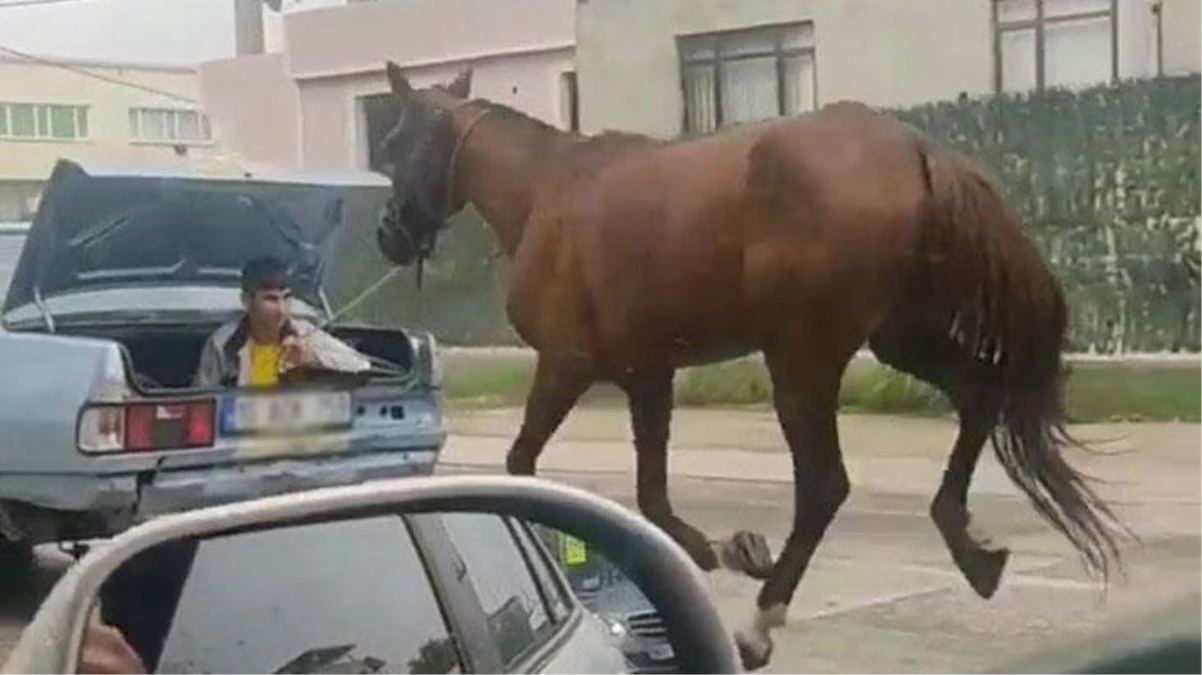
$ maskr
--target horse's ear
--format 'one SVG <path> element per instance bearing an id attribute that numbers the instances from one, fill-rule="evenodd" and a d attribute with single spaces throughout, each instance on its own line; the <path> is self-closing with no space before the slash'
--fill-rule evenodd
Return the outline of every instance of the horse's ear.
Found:
<path id="1" fill-rule="evenodd" d="M 386 65 L 386 73 L 392 92 L 399 97 L 404 102 L 408 102 L 414 91 L 408 80 L 403 74 L 400 67 L 394 62 L 390 60 Z"/>
<path id="2" fill-rule="evenodd" d="M 458 74 L 454 81 L 447 85 L 446 91 L 457 98 L 462 99 L 466 99 L 470 96 L 473 71 L 473 67 L 467 67 Z"/>

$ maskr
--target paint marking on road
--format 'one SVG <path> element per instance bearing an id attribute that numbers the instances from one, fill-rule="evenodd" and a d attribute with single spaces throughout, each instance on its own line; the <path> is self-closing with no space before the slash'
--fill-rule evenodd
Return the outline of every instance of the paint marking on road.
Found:
<path id="1" fill-rule="evenodd" d="M 799 617 L 799 622 L 833 617 L 855 611 L 893 604 L 944 592 L 957 592 L 963 581 L 959 572 L 925 565 L 901 563 L 898 568 L 933 574 L 953 581 L 934 583 L 903 590 L 884 593 L 856 601 L 811 612 Z M 1083 580 L 1040 576 L 1039 572 L 1057 566 L 1063 559 L 1047 559 L 1027 566 L 1022 571 L 1007 577 L 1003 584 L 1009 586 L 1049 588 L 1059 590 L 1084 591 L 1098 591 L 1097 585 Z"/>
<path id="2" fill-rule="evenodd" d="M 581 468 L 569 470 L 553 469 L 541 469 L 539 475 L 549 477 L 587 479 L 591 477 L 613 478 L 630 476 L 629 472 L 610 470 Z M 714 477 L 702 475 L 680 474 L 672 477 L 704 482 L 723 482 L 739 484 L 753 484 L 768 488 L 791 489 L 791 485 L 781 481 L 734 477 Z M 841 512 L 853 512 L 859 514 L 877 516 L 915 518 L 930 518 L 925 509 L 908 510 L 904 509 L 872 508 L 857 507 L 853 499 Z M 504 467 L 500 465 L 440 461 L 436 467 L 455 473 L 504 473 Z M 792 507 L 789 503 L 776 500 L 751 498 L 738 500 L 740 504 L 768 507 Z M 633 498 L 633 494 L 624 494 L 623 497 Z"/>
<path id="3" fill-rule="evenodd" d="M 826 608 L 813 612 L 801 617 L 801 621 L 829 618 L 851 612 L 900 602 L 924 596 L 945 592 L 955 592 L 955 584 L 949 583 L 932 584 L 903 591 L 884 593 L 847 604 Z"/>
<path id="4" fill-rule="evenodd" d="M 1058 590 L 1087 591 L 1103 594 L 1102 587 L 1097 583 L 1078 579 L 1051 577 L 1027 574 L 1018 574 L 1008 579 L 1005 583 L 1027 587 L 1040 587 Z"/>
<path id="5" fill-rule="evenodd" d="M 1098 583 L 1080 579 L 1045 576 L 1040 573 L 1064 563 L 1065 558 L 1049 557 L 1041 561 L 1025 565 L 1011 565 L 1019 568 L 1005 576 L 1002 583 L 1006 586 L 1041 587 L 1062 590 L 1096 591 L 1100 588 Z M 900 563 L 896 566 L 900 569 L 926 573 L 961 580 L 963 575 L 958 569 L 921 564 L 907 563 Z"/>

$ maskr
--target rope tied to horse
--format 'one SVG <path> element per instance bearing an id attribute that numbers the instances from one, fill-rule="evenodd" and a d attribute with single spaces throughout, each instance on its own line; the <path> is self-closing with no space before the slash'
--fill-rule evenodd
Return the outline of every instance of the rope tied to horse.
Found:
<path id="1" fill-rule="evenodd" d="M 322 327 L 328 325 L 345 315 L 347 312 L 356 307 L 382 287 L 394 277 L 397 276 L 402 268 L 394 266 L 378 278 L 363 291 L 330 315 L 326 320 L 321 323 Z"/>

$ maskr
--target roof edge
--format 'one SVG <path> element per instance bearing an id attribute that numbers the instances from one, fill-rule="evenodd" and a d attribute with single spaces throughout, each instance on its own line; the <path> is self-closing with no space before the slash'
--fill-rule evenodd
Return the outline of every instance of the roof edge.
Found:
<path id="1" fill-rule="evenodd" d="M 369 171 L 299 171 L 287 169 L 278 169 L 268 166 L 246 166 L 234 163 L 216 165 L 212 167 L 176 167 L 170 166 L 148 167 L 134 167 L 117 165 L 93 164 L 74 160 L 59 160 L 72 164 L 92 178 L 169 178 L 198 181 L 291 184 L 337 187 L 388 187 L 392 184 L 384 175 Z"/>
<path id="2" fill-rule="evenodd" d="M 29 53 L 24 56 L 10 53 L 0 53 L 0 64 L 10 64 L 56 68 L 67 67 L 75 67 L 108 70 L 135 70 L 184 74 L 195 74 L 199 72 L 199 64 L 187 65 L 164 63 L 123 61 L 53 56 Z"/>

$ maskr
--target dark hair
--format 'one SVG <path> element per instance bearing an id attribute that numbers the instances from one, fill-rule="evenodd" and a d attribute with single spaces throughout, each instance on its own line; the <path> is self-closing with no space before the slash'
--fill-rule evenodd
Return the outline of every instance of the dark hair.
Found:
<path id="1" fill-rule="evenodd" d="M 261 256 L 250 259 L 244 264 L 241 274 L 241 287 L 244 292 L 251 293 L 268 290 L 279 290 L 288 289 L 290 285 L 289 270 L 283 262 L 271 256 Z"/>

